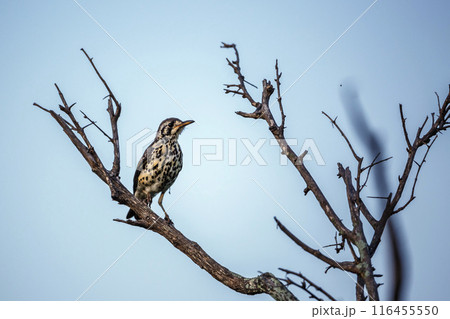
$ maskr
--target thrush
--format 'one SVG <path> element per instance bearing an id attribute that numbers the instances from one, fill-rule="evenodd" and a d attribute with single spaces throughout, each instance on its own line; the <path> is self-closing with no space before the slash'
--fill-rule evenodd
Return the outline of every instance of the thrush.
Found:
<path id="1" fill-rule="evenodd" d="M 165 220 L 172 223 L 168 215 L 163 206 L 163 200 L 165 192 L 172 186 L 182 168 L 182 152 L 178 140 L 180 134 L 186 126 L 194 122 L 191 120 L 185 121 L 175 118 L 168 118 L 161 123 L 158 129 L 155 139 L 145 151 L 138 163 L 133 182 L 133 192 L 136 198 L 144 202 L 150 207 L 154 196 L 160 193 L 158 203 L 165 215 Z M 131 208 L 127 215 L 127 219 L 134 217 L 140 219 Z"/>

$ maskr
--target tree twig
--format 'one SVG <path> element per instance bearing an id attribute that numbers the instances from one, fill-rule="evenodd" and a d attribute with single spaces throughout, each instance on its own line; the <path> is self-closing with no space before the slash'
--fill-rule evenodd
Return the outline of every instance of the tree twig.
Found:
<path id="1" fill-rule="evenodd" d="M 407 150 L 409 153 L 412 147 L 408 134 L 406 127 L 406 119 L 404 116 L 403 112 L 403 108 L 402 104 L 399 104 L 400 115 L 402 124 L 403 131 L 406 143 L 407 143 Z"/>
<path id="2" fill-rule="evenodd" d="M 278 65 L 278 60 L 276 60 L 275 68 L 276 70 L 276 79 L 275 79 L 277 90 L 277 95 L 278 95 L 277 99 L 279 106 L 281 117 L 281 123 L 279 127 L 280 133 L 282 135 L 284 135 L 285 123 L 286 116 L 284 112 L 284 109 L 282 103 L 282 99 L 280 87 L 281 83 L 280 81 L 282 74 L 279 70 Z"/>
<path id="3" fill-rule="evenodd" d="M 84 130 L 79 124 L 72 112 L 73 104 L 69 106 L 59 87 L 55 84 L 57 90 L 63 104 L 59 108 L 70 117 L 70 123 L 52 110 L 43 107 L 36 103 L 34 105 L 52 116 L 90 166 L 92 170 L 110 189 L 112 199 L 133 209 L 140 220 L 136 221 L 115 219 L 115 221 L 151 230 L 159 234 L 171 243 L 174 247 L 182 252 L 201 268 L 208 272 L 212 277 L 228 287 L 240 293 L 252 295 L 264 293 L 269 295 L 276 300 L 298 300 L 273 274 L 267 272 L 252 278 L 243 277 L 231 271 L 212 258 L 195 242 L 188 239 L 179 231 L 157 215 L 144 203 L 139 200 L 121 183 L 119 175 L 120 167 L 120 158 L 117 122 L 121 113 L 121 106 L 105 81 L 86 52 L 82 50 L 109 93 L 107 113 L 109 113 L 113 133 L 112 138 L 114 146 L 114 162 L 111 170 L 107 170 L 95 151 Z M 89 119 L 93 126 L 95 122 Z M 75 134 L 78 133 L 82 140 Z M 115 105 L 114 110 L 113 101 Z"/>
<path id="4" fill-rule="evenodd" d="M 322 254 L 318 249 L 314 249 L 309 246 L 302 241 L 291 232 L 275 217 L 274 218 L 275 222 L 282 232 L 284 233 L 293 241 L 305 251 L 317 258 L 326 263 L 333 268 L 337 268 L 346 271 L 354 273 L 358 273 L 356 266 L 354 262 L 338 262 L 333 259 Z"/>
<path id="5" fill-rule="evenodd" d="M 336 301 L 336 299 L 322 288 L 314 283 L 301 273 L 299 272 L 294 272 L 290 270 L 282 268 L 278 269 L 286 273 L 286 277 L 288 275 L 293 275 L 298 277 L 303 280 L 302 286 L 298 285 L 296 285 L 306 291 L 312 296 L 308 286 L 307 287 L 306 282 L 309 286 L 313 287 L 324 295 L 330 300 L 332 301 Z M 318 300 L 324 300 L 317 297 L 312 297 Z M 288 276 L 287 278 L 289 280 L 290 280 Z M 291 281 L 291 283 L 295 283 L 293 282 Z"/>

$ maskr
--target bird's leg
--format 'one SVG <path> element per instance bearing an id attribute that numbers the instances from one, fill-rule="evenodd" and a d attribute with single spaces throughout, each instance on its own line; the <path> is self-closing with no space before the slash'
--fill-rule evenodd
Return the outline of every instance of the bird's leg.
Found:
<path id="1" fill-rule="evenodd" d="M 147 197 L 146 201 L 145 201 L 148 207 L 151 207 L 153 196 L 152 198 L 151 193 L 147 193 Z"/>
<path id="2" fill-rule="evenodd" d="M 166 211 L 165 210 L 162 203 L 165 192 L 162 192 L 159 198 L 158 203 L 162 209 L 165 214 L 165 218 L 164 219 L 170 224 L 168 225 L 173 225 L 173 223 L 170 218 Z"/>

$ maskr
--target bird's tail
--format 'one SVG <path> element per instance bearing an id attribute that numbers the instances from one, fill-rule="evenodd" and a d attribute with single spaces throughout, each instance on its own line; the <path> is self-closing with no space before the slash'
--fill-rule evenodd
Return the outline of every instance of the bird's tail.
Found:
<path id="1" fill-rule="evenodd" d="M 125 217 L 128 219 L 130 219 L 134 217 L 137 219 L 138 219 L 137 215 L 135 213 L 131 208 L 128 212 L 127 216 Z"/>

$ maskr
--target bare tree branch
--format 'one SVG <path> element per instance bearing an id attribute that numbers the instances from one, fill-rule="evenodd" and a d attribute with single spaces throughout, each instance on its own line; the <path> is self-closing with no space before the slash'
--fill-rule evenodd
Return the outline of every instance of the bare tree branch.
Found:
<path id="1" fill-rule="evenodd" d="M 362 207 L 365 211 L 364 213 L 371 221 L 374 228 L 375 222 L 359 197 L 359 191 L 356 195 L 348 193 L 351 204 L 351 211 L 353 227 L 353 231 L 350 231 L 332 209 L 326 198 L 302 162 L 285 140 L 283 132 L 277 124 L 270 109 L 269 101 L 274 89 L 270 82 L 264 78 L 262 88 L 263 86 L 261 101 L 257 106 L 257 108 L 251 115 L 248 113 L 237 113 L 243 116 L 263 119 L 267 122 L 269 129 L 277 141 L 282 151 L 295 167 L 302 177 L 306 184 L 305 194 L 312 191 L 327 217 L 334 226 L 340 235 L 348 239 L 358 248 L 360 255 L 360 262 L 357 273 L 361 274 L 367 287 L 371 300 L 379 300 L 377 286 L 374 278 L 369 246 L 363 232 L 362 224 L 359 220 L 359 213 Z M 305 250 L 328 264 L 332 267 L 336 266 L 335 262 L 329 260 L 319 252 L 312 249 L 293 235 L 283 226 L 276 220 L 278 225 L 288 236 Z M 357 185 L 357 189 L 360 190 L 360 180 L 363 158 L 358 156 L 350 142 L 338 125 L 338 129 L 346 141 L 358 163 Z M 233 48 L 237 57 L 231 65 L 239 80 L 243 78 L 239 64 L 239 60 L 236 47 L 233 43 L 232 45 L 224 45 L 225 48 Z M 336 125 L 336 121 L 332 119 L 325 112 L 324 114 Z M 349 193 L 350 189 L 348 186 L 347 190 Z M 239 82 L 243 85 L 243 81 Z"/>
<path id="2" fill-rule="evenodd" d="M 84 129 L 88 127 L 88 126 L 93 125 L 112 143 L 113 143 L 113 139 L 106 133 L 92 120 L 82 111 L 80 109 L 80 111 L 83 115 L 85 119 L 87 119 L 90 123 L 87 125 L 82 128 Z"/>
<path id="3" fill-rule="evenodd" d="M 365 296 L 364 291 L 365 282 L 361 275 L 359 273 L 357 276 L 356 290 L 356 300 L 359 301 L 363 301 L 367 300 L 367 296 Z"/>
<path id="4" fill-rule="evenodd" d="M 245 278 L 233 272 L 221 265 L 207 254 L 197 243 L 192 241 L 187 238 L 178 230 L 174 227 L 169 225 L 162 219 L 158 219 L 156 222 L 144 220 L 128 220 L 114 219 L 115 221 L 151 230 L 161 235 L 165 238 L 176 248 L 182 252 L 201 268 L 206 271 L 217 280 L 232 289 L 240 293 L 251 295 L 265 293 L 270 295 L 276 300 L 296 300 L 296 297 L 272 274 L 267 272 L 252 278 Z"/>
<path id="5" fill-rule="evenodd" d="M 309 293 L 311 297 L 317 300 L 322 301 L 324 300 L 320 298 L 319 298 L 310 292 L 309 288 L 306 284 L 306 283 L 310 286 L 315 288 L 318 291 L 325 295 L 328 299 L 332 301 L 336 301 L 336 299 L 330 294 L 307 278 L 302 274 L 299 272 L 295 272 L 282 268 L 278 268 L 282 271 L 286 273 L 286 280 Z M 293 275 L 298 277 L 302 279 L 303 281 L 301 285 L 299 285 L 293 282 L 287 275 Z"/>
<path id="6" fill-rule="evenodd" d="M 338 233 L 335 233 L 334 240 L 335 238 L 335 243 L 333 244 L 326 245 L 322 248 L 334 247 L 335 248 L 336 254 L 338 254 L 343 250 L 345 249 L 346 238 L 342 236 L 341 237 L 341 241 L 338 241 Z"/>
<path id="7" fill-rule="evenodd" d="M 416 162 L 415 158 L 419 149 L 423 146 L 427 146 L 427 150 L 423 159 L 422 165 L 418 165 L 418 169 L 415 180 L 413 184 L 413 190 L 416 186 L 418 174 L 430 149 L 431 145 L 435 140 L 439 133 L 446 130 L 446 126 L 449 125 L 450 107 L 450 84 L 449 86 L 449 92 L 443 104 L 440 106 L 438 100 L 438 108 L 439 112 L 428 130 L 421 136 L 422 132 L 428 120 L 428 115 L 423 123 L 418 129 L 414 141 L 411 145 L 403 172 L 399 179 L 399 183 L 393 197 L 387 201 L 385 208 L 375 231 L 375 233 L 370 244 L 370 250 L 372 255 L 374 254 L 381 240 L 384 230 L 389 219 L 392 215 L 404 209 L 411 203 L 414 198 L 414 193 L 412 192 L 407 203 L 400 207 L 396 208 L 402 196 L 413 166 Z M 403 124 L 404 116 L 401 115 Z M 433 140 L 430 144 L 431 138 Z"/>
<path id="8" fill-rule="evenodd" d="M 241 72 L 239 55 L 235 44 L 227 44 L 223 43 L 222 48 L 233 48 L 237 59 L 231 63 L 227 58 L 228 63 L 237 75 L 240 83 L 241 90 L 245 92 L 244 96 L 256 109 L 253 113 L 235 112 L 239 115 L 249 118 L 262 119 L 266 121 L 271 132 L 277 141 L 280 147 L 282 153 L 286 155 L 289 160 L 295 167 L 307 185 L 307 189 L 313 193 L 327 217 L 339 233 L 353 240 L 353 236 L 349 229 L 345 226 L 332 208 L 327 199 L 305 166 L 301 158 L 294 152 L 285 139 L 283 132 L 277 124 L 270 109 L 270 105 L 269 101 L 274 89 L 271 83 L 265 79 L 262 82 L 262 93 L 261 102 L 256 102 L 248 93 L 245 87 L 244 78 Z"/>
<path id="9" fill-rule="evenodd" d="M 326 116 L 329 119 L 333 126 L 335 126 L 338 130 L 342 136 L 345 140 L 354 157 L 358 163 L 362 161 L 362 157 L 358 156 L 353 147 L 351 143 L 344 132 L 343 131 L 339 126 L 336 121 L 337 118 L 333 119 L 326 113 L 322 111 L 322 114 Z"/>
<path id="10" fill-rule="evenodd" d="M 275 222 L 282 232 L 284 233 L 299 246 L 305 251 L 317 258 L 326 263 L 331 267 L 354 273 L 358 272 L 355 262 L 338 262 L 333 259 L 322 254 L 318 249 L 314 249 L 309 246 L 302 241 L 291 232 L 275 217 L 274 218 Z"/>
<path id="11" fill-rule="evenodd" d="M 282 135 L 284 135 L 285 123 L 286 115 L 285 115 L 282 103 L 282 99 L 280 87 L 281 83 L 280 81 L 282 74 L 283 73 L 279 72 L 278 64 L 278 60 L 276 60 L 275 68 L 276 70 L 276 77 L 275 81 L 277 85 L 277 95 L 278 95 L 277 99 L 279 106 L 281 117 L 281 124 L 279 128 L 281 136 Z"/>
<path id="12" fill-rule="evenodd" d="M 265 293 L 277 300 L 298 300 L 273 274 L 267 272 L 252 278 L 246 278 L 235 273 L 220 264 L 212 258 L 195 242 L 188 239 L 178 230 L 156 214 L 148 207 L 127 190 L 121 182 L 119 177 L 120 167 L 119 137 L 117 123 L 121 113 L 121 106 L 106 82 L 100 74 L 89 55 L 82 48 L 83 52 L 88 59 L 91 65 L 109 93 L 107 111 L 110 117 L 112 137 L 107 134 L 90 119 L 85 117 L 113 142 L 114 148 L 114 162 L 111 170 L 107 170 L 95 151 L 84 130 L 80 125 L 72 112 L 73 104 L 69 106 L 59 87 L 55 84 L 63 105 L 59 108 L 69 117 L 70 122 L 66 120 L 60 115 L 34 102 L 35 106 L 48 113 L 54 118 L 97 176 L 110 187 L 112 199 L 133 209 L 140 220 L 136 221 L 115 219 L 115 221 L 151 230 L 161 235 L 169 241 L 174 247 L 182 252 L 201 268 L 208 272 L 211 276 L 223 284 L 240 293 L 251 295 Z M 75 133 L 81 136 L 80 140 Z"/>
<path id="13" fill-rule="evenodd" d="M 360 190 L 367 186 L 366 185 L 369 179 L 372 168 L 377 165 L 392 159 L 392 156 L 378 161 L 376 161 L 380 153 L 378 153 L 370 165 L 367 166 L 362 168 L 361 171 L 361 172 L 365 172 L 363 171 L 368 170 L 366 176 L 366 178 L 364 182 L 361 186 Z"/>
<path id="14" fill-rule="evenodd" d="M 407 150 L 409 153 L 412 147 L 408 134 L 406 127 L 406 119 L 404 116 L 403 112 L 403 108 L 402 104 L 399 104 L 400 116 L 401 116 L 402 126 L 406 143 L 407 143 Z"/>
<path id="15" fill-rule="evenodd" d="M 343 179 L 346 186 L 346 190 L 348 203 L 353 226 L 353 232 L 356 238 L 355 244 L 358 249 L 360 257 L 359 267 L 364 270 L 359 272 L 364 281 L 368 291 L 369 297 L 372 300 L 379 300 L 378 291 L 378 287 L 373 274 L 373 267 L 369 248 L 360 217 L 360 210 L 357 204 L 357 193 L 352 183 L 351 173 L 349 168 L 344 169 L 342 165 L 338 163 L 339 174 Z"/>
<path id="16" fill-rule="evenodd" d="M 426 162 L 426 158 L 432 146 L 436 140 L 438 136 L 436 135 L 431 142 L 431 143 L 426 145 L 427 149 L 423 157 L 421 162 L 419 163 L 415 161 L 414 162 L 418 167 L 416 173 L 412 187 L 411 192 L 410 198 L 408 200 L 404 205 L 394 210 L 393 214 L 395 214 L 403 210 L 416 198 L 415 195 L 415 189 L 418 179 L 418 177 L 422 168 L 424 163 Z"/>
<path id="17" fill-rule="evenodd" d="M 346 142 L 353 156 L 357 162 L 357 173 L 356 182 L 357 184 L 355 193 L 352 185 L 352 192 L 354 192 L 352 201 L 355 202 L 358 208 L 363 214 L 366 219 L 371 225 L 374 229 L 376 226 L 376 220 L 369 211 L 360 196 L 360 193 L 367 183 L 369 176 L 370 169 L 377 164 L 383 162 L 383 161 L 376 163 L 372 162 L 372 164 L 368 166 L 369 170 L 364 183 L 361 186 L 361 176 L 364 171 L 367 167 L 363 168 L 362 166 L 363 162 L 363 157 L 358 156 L 353 146 L 348 138 L 344 132 L 337 123 L 337 118 L 333 119 L 326 113 L 322 112 L 327 118 L 331 121 L 332 125 L 336 127 Z M 342 176 L 340 171 L 338 176 Z"/>
<path id="18" fill-rule="evenodd" d="M 312 299 L 314 299 L 318 301 L 323 301 L 323 299 L 319 297 L 310 290 L 310 288 L 304 280 L 299 285 L 298 283 L 293 281 L 291 278 L 286 276 L 286 278 L 279 278 L 277 279 L 285 283 L 285 286 L 288 287 L 291 285 L 295 286 L 303 290 L 307 293 L 309 294 L 309 298 Z"/>
<path id="19" fill-rule="evenodd" d="M 233 68 L 234 72 L 238 75 L 239 85 L 226 85 L 228 89 L 230 86 L 238 87 L 238 90 L 232 91 L 225 89 L 225 93 L 233 93 L 242 95 L 242 98 L 248 99 L 251 105 L 257 108 L 260 105 L 252 98 L 247 89 L 245 83 L 249 83 L 245 79 L 241 72 L 239 54 L 236 48 L 236 44 L 227 44 L 222 42 L 221 48 L 231 48 L 235 51 L 236 61 L 231 61 L 227 58 L 228 65 Z M 243 92 L 239 92 L 240 89 Z"/>
<path id="20" fill-rule="evenodd" d="M 363 286 L 365 286 L 370 300 L 379 300 L 378 289 L 379 285 L 374 278 L 379 277 L 373 273 L 372 259 L 388 221 L 393 214 L 402 210 L 414 199 L 414 194 L 417 178 L 430 148 L 434 141 L 430 142 L 438 134 L 450 127 L 450 92 L 441 107 L 438 96 L 439 114 L 432 113 L 432 123 L 428 131 L 424 132 L 428 120 L 427 116 L 417 131 L 414 141 L 410 140 L 406 126 L 406 119 L 403 111 L 403 107 L 400 103 L 400 115 L 403 132 L 407 145 L 408 158 L 402 175 L 399 179 L 399 184 L 396 191 L 386 196 L 378 196 L 374 198 L 383 198 L 386 202 L 380 220 L 375 219 L 368 209 L 361 197 L 361 192 L 367 185 L 372 168 L 391 159 L 390 157 L 378 160 L 379 155 L 371 154 L 374 158 L 370 164 L 363 167 L 364 158 L 358 155 L 350 141 L 334 119 L 324 112 L 322 112 L 338 130 L 343 137 L 357 163 L 357 168 L 355 176 L 356 185 L 353 185 L 352 174 L 349 168 L 345 168 L 338 162 L 339 176 L 343 178 L 346 188 L 348 206 L 353 226 L 351 230 L 344 224 L 331 207 L 327 199 L 304 165 L 301 156 L 297 156 L 287 143 L 284 137 L 284 123 L 285 117 L 280 92 L 280 81 L 281 73 L 278 68 L 278 60 L 275 65 L 278 100 L 282 120 L 281 125 L 277 124 L 271 111 L 269 101 L 274 89 L 270 81 L 263 79 L 261 102 L 257 102 L 247 94 L 241 71 L 239 56 L 236 46 L 232 44 L 224 44 L 222 48 L 233 48 L 236 55 L 236 60 L 232 62 L 226 59 L 237 75 L 240 85 L 231 85 L 227 88 L 237 87 L 242 96 L 247 99 L 256 109 L 252 113 L 235 112 L 239 115 L 248 118 L 261 119 L 266 121 L 269 129 L 279 144 L 282 154 L 286 155 L 306 183 L 305 195 L 311 190 L 322 209 L 343 240 L 347 240 L 354 260 L 351 264 L 350 269 L 356 266 L 359 284 L 357 291 L 357 300 L 365 299 Z M 276 223 L 285 234 L 306 251 L 328 264 L 331 268 L 348 264 L 335 262 L 308 246 L 296 237 L 275 218 Z M 404 189 L 414 163 L 419 167 L 413 184 L 411 197 L 404 206 L 398 207 L 399 201 L 402 197 Z M 373 150 L 377 149 L 381 153 L 380 141 L 367 127 L 364 133 L 364 141 Z M 369 243 L 364 233 L 364 228 L 360 216 L 361 212 L 374 230 L 374 234 Z M 414 160 L 418 150 L 422 145 L 427 145 L 428 149 L 421 163 Z M 378 183 L 383 185 L 382 190 L 387 192 L 387 181 L 378 170 L 376 177 Z M 354 245 L 358 250 L 358 256 L 353 248 Z M 334 247 L 341 249 L 338 242 Z M 400 258 L 397 250 L 397 254 L 394 258 Z M 363 180 L 363 172 L 367 173 Z"/>

